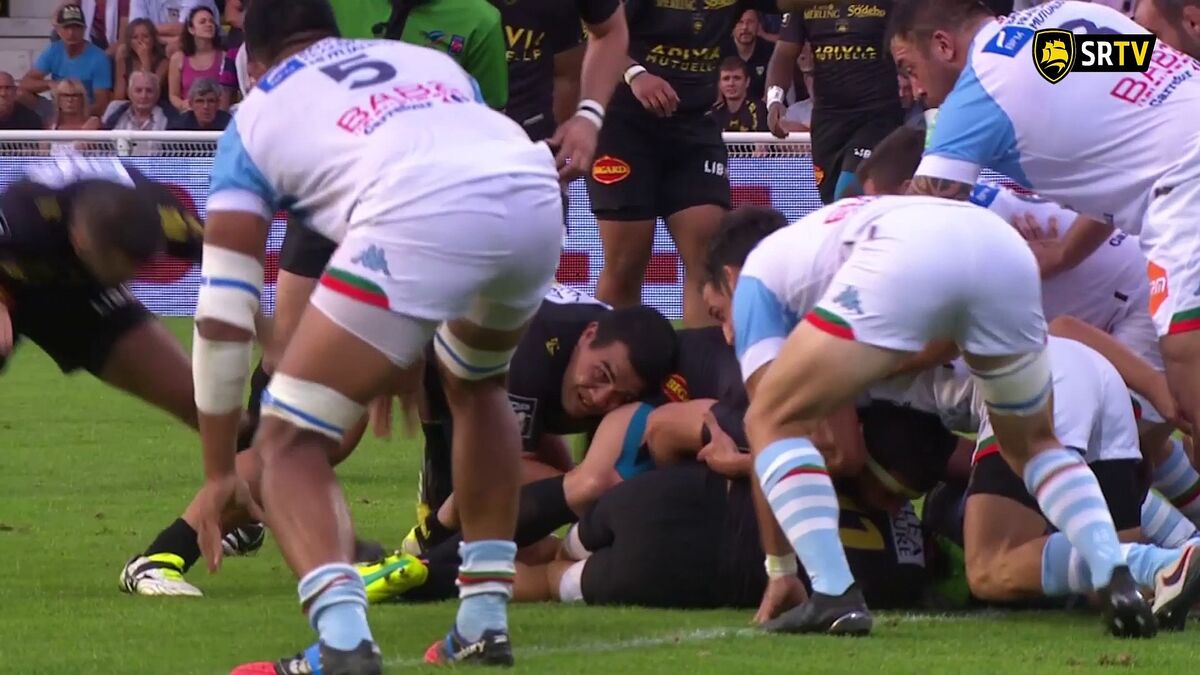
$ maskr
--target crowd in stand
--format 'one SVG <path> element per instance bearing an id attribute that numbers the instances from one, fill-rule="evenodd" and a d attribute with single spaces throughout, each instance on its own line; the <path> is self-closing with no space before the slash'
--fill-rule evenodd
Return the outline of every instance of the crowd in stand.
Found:
<path id="1" fill-rule="evenodd" d="M 89 0 L 63 3 L 54 10 L 51 41 L 36 58 L 33 67 L 18 80 L 10 73 L 0 72 L 0 130 L 221 130 L 231 121 L 231 111 L 244 90 L 245 75 L 239 78 L 235 66 L 241 41 L 241 0 L 225 0 L 223 17 L 214 0 Z"/>

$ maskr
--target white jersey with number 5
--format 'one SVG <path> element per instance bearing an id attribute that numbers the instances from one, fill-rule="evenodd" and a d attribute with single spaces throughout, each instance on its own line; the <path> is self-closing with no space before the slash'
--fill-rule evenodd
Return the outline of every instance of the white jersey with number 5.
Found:
<path id="1" fill-rule="evenodd" d="M 917 175 L 974 184 L 982 166 L 989 167 L 1046 197 L 1085 214 L 1115 224 L 1131 234 L 1139 234 L 1155 181 L 1179 164 L 1189 149 L 1200 144 L 1200 63 L 1157 40 L 1147 72 L 1074 72 L 1052 85 L 1037 72 L 1032 54 L 1037 29 L 1065 29 L 1076 33 L 1147 34 L 1146 30 L 1112 8 L 1070 0 L 1058 0 L 1011 15 L 1006 20 L 986 22 L 974 38 L 967 65 L 941 108 Z"/>
<path id="2" fill-rule="evenodd" d="M 551 185 L 558 179 L 553 158 L 546 144 L 532 143 L 517 124 L 483 104 L 476 83 L 450 57 L 438 51 L 397 42 L 327 38 L 277 64 L 241 104 L 234 119 L 221 138 L 213 168 L 208 209 L 257 212 L 269 220 L 276 209 L 287 208 L 305 224 L 333 241 L 342 241 L 348 230 L 398 219 L 409 221 L 456 212 L 495 214 L 508 205 L 495 202 L 477 185 L 503 176 Z"/>

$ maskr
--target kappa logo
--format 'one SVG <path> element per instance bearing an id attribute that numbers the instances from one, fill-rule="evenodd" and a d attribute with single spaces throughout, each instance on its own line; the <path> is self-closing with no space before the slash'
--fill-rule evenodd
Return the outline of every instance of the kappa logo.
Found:
<path id="1" fill-rule="evenodd" d="M 390 273 L 386 257 L 384 252 L 379 246 L 371 245 L 366 250 L 351 258 L 351 262 L 359 265 L 366 269 L 382 274 L 390 278 Z"/>
<path id="2" fill-rule="evenodd" d="M 1156 314 L 1159 309 L 1169 296 L 1168 277 L 1166 270 L 1153 262 L 1148 262 L 1147 270 L 1150 284 L 1150 303 L 1149 307 L 1151 315 Z"/>
<path id="3" fill-rule="evenodd" d="M 833 298 L 833 302 L 838 305 L 849 311 L 859 315 L 863 314 L 858 290 L 852 286 L 848 286 Z"/>
<path id="4" fill-rule="evenodd" d="M 623 160 L 605 154 L 595 160 L 592 169 L 593 180 L 603 185 L 615 184 L 628 178 L 631 173 L 631 166 Z"/>

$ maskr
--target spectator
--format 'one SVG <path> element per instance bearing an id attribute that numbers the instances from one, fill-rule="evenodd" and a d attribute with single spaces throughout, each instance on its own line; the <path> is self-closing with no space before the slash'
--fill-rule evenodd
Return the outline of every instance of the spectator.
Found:
<path id="1" fill-rule="evenodd" d="M 220 50 L 221 42 L 214 13 L 206 7 L 197 7 L 188 15 L 186 29 L 180 40 L 180 50 L 171 57 L 169 75 L 170 103 L 180 111 L 186 111 L 190 96 L 186 98 L 195 82 L 201 79 L 219 80 L 225 54 Z M 222 109 L 228 109 L 229 101 L 227 96 L 221 95 Z"/>
<path id="2" fill-rule="evenodd" d="M 219 82 L 231 101 L 238 99 L 249 91 L 239 74 L 244 71 L 245 55 L 243 25 L 242 21 L 245 8 L 243 0 L 228 0 L 225 9 L 225 15 L 230 28 L 224 39 L 226 49 L 219 76 Z M 238 68 L 239 54 L 243 64 L 241 72 Z"/>
<path id="3" fill-rule="evenodd" d="M 719 70 L 719 85 L 720 99 L 709 112 L 723 131 L 742 132 L 767 131 L 767 123 L 765 105 L 761 100 L 752 100 L 747 98 L 750 73 L 747 64 L 738 56 L 728 56 L 721 63 Z"/>
<path id="4" fill-rule="evenodd" d="M 101 126 L 99 117 L 91 114 L 86 104 L 85 86 L 79 79 L 69 78 L 57 82 L 53 91 L 54 113 L 47 128 L 51 130 L 99 130 Z"/>
<path id="5" fill-rule="evenodd" d="M 160 39 L 168 48 L 169 53 L 178 48 L 178 40 L 185 33 L 184 22 L 193 11 L 200 7 L 208 8 L 219 26 L 220 15 L 217 7 L 213 0 L 131 0 L 130 20 L 145 18 L 155 22 Z"/>
<path id="6" fill-rule="evenodd" d="M 811 121 L 814 104 L 814 98 L 811 94 L 790 104 L 786 109 L 780 121 L 781 128 L 787 133 L 798 132 L 807 132 L 811 130 Z M 811 47 L 807 44 L 800 52 L 796 62 L 801 77 L 799 86 L 793 85 L 796 90 L 802 89 L 806 93 L 813 91 L 813 77 L 814 67 Z"/>
<path id="7" fill-rule="evenodd" d="M 106 112 L 103 127 L 110 130 L 159 131 L 168 128 L 169 118 L 159 103 L 161 83 L 156 73 L 138 70 L 131 73 L 127 85 L 129 101 L 114 101 Z"/>
<path id="8" fill-rule="evenodd" d="M 18 88 L 13 77 L 10 73 L 0 71 L 0 129 L 7 130 L 36 130 L 44 128 L 43 121 L 39 116 L 27 107 L 18 102 Z"/>
<path id="9" fill-rule="evenodd" d="M 111 56 L 115 54 L 129 20 L 130 8 L 130 0 L 82 0 L 81 5 L 85 18 L 87 38 L 91 43 L 104 50 Z"/>
<path id="10" fill-rule="evenodd" d="M 220 107 L 221 89 L 215 80 L 207 78 L 200 78 L 195 81 L 189 90 L 187 103 L 188 111 L 174 119 L 167 129 L 174 130 L 223 130 L 232 119 L 231 115 Z"/>
<path id="11" fill-rule="evenodd" d="M 51 83 L 47 81 L 47 77 L 56 82 L 71 79 L 81 82 L 93 112 L 97 114 L 106 108 L 111 98 L 112 87 L 112 67 L 104 50 L 84 40 L 85 24 L 82 8 L 78 4 L 70 3 L 59 6 L 55 23 L 60 40 L 53 42 L 37 57 L 34 67 L 24 77 L 21 84 L 25 103 L 33 108 L 39 105 L 38 97 L 51 88 Z"/>
<path id="12" fill-rule="evenodd" d="M 722 57 L 738 56 L 745 63 L 750 74 L 749 87 L 749 97 L 756 100 L 764 100 L 767 68 L 773 52 L 772 42 L 759 36 L 760 20 L 758 10 L 748 9 L 741 14 L 731 34 L 731 40 L 725 43 L 721 50 Z"/>
<path id="13" fill-rule="evenodd" d="M 115 100 L 125 100 L 129 98 L 127 83 L 134 72 L 145 72 L 155 74 L 162 90 L 161 84 L 166 81 L 169 62 L 163 46 L 159 40 L 155 24 L 147 19 L 137 19 L 129 24 L 124 40 L 117 50 L 115 68 Z M 160 103 L 170 104 L 163 90 L 160 94 Z"/>

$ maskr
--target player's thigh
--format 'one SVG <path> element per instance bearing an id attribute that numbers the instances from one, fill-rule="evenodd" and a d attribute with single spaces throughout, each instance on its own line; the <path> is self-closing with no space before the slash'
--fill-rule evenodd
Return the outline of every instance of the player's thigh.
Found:
<path id="1" fill-rule="evenodd" d="M 1196 228 L 1196 214 L 1200 207 L 1200 144 L 1196 144 L 1176 167 L 1163 176 L 1155 185 L 1139 241 L 1147 257 L 1151 288 L 1150 310 L 1159 336 L 1163 338 L 1164 357 L 1168 348 L 1167 337 L 1200 331 L 1200 259 L 1200 228 Z"/>
<path id="2" fill-rule="evenodd" d="M 610 271 L 622 276 L 633 277 L 640 283 L 651 256 L 656 221 L 652 218 L 642 220 L 599 220 L 598 227 L 604 252 L 604 271 Z"/>
<path id="3" fill-rule="evenodd" d="M 667 226 L 687 271 L 694 274 L 702 267 L 710 240 L 719 228 L 727 207 L 715 204 L 701 204 L 687 207 L 675 213 L 667 219 Z"/>
<path id="4" fill-rule="evenodd" d="M 163 409 L 192 426 L 197 423 L 191 364 L 190 359 L 179 342 L 161 322 L 150 319 L 138 322 L 116 339 L 100 375 L 100 379 Z"/>
<path id="5" fill-rule="evenodd" d="M 806 319 L 792 331 L 775 360 L 768 366 L 757 386 L 746 417 L 746 431 L 752 445 L 757 448 L 773 440 L 781 433 L 805 435 L 808 424 L 816 421 L 852 399 L 872 383 L 886 376 L 903 360 L 905 353 L 864 344 L 821 329 Z"/>
<path id="6" fill-rule="evenodd" d="M 964 552 L 968 579 L 974 591 L 998 599 L 1011 597 L 1009 591 L 1036 577 L 1041 560 L 1017 559 L 1010 554 L 1044 535 L 1047 524 L 1034 499 L 1028 493 L 1023 482 L 997 452 L 978 458 L 974 465 L 965 500 L 963 527 Z"/>
<path id="7" fill-rule="evenodd" d="M 869 158 L 875 146 L 893 131 L 901 125 L 902 119 L 898 111 L 894 115 L 884 111 L 880 111 L 863 119 L 860 124 L 851 132 L 842 152 L 840 169 L 841 173 L 854 173 L 862 161 Z"/>
<path id="8" fill-rule="evenodd" d="M 812 121 L 811 148 L 814 175 L 821 200 L 825 204 L 833 203 L 836 184 L 842 169 L 841 164 L 845 149 L 856 127 L 855 117 L 831 113 L 814 112 Z"/>
<path id="9" fill-rule="evenodd" d="M 657 216 L 662 215 L 659 201 L 663 160 L 654 150 L 656 126 L 641 113 L 616 111 L 609 115 L 599 134 L 595 160 L 587 180 L 588 197 L 595 217 L 600 221 L 653 221 Z"/>
<path id="10" fill-rule="evenodd" d="M 657 150 L 664 162 L 659 198 L 663 213 L 677 242 L 683 232 L 675 228 L 693 224 L 716 226 L 708 222 L 688 224 L 687 219 L 676 219 L 684 211 L 703 206 L 717 207 L 699 212 L 711 215 L 718 209 L 723 212 L 730 207 L 730 185 L 728 171 L 728 150 L 717 123 L 711 117 L 690 115 L 673 121 L 656 140 Z"/>

